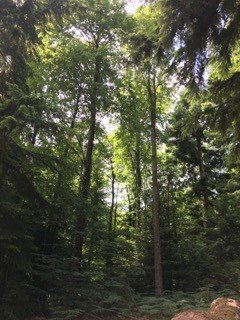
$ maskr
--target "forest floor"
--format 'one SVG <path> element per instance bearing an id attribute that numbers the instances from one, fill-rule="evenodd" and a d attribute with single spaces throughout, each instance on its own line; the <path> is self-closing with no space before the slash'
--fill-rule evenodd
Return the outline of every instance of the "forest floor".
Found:
<path id="1" fill-rule="evenodd" d="M 133 304 L 125 305 L 116 301 L 110 305 L 101 306 L 93 308 L 85 309 L 85 312 L 81 316 L 78 312 L 77 320 L 169 320 L 179 312 L 189 310 L 187 311 L 193 310 L 203 312 L 207 311 L 214 300 L 220 297 L 227 296 L 239 300 L 239 296 L 232 292 L 225 290 L 220 292 L 215 291 L 210 288 L 204 287 L 196 291 L 190 293 L 179 291 L 168 293 L 161 297 L 149 296 L 140 297 L 136 296 Z M 53 319 L 58 319 L 55 314 Z M 66 317 L 66 319 L 70 319 L 70 317 Z M 69 315 L 71 310 L 70 309 L 68 313 Z M 130 296 L 128 302 L 129 304 Z"/>
<path id="2" fill-rule="evenodd" d="M 165 320 L 169 320 L 170 318 L 163 315 L 157 315 L 149 317 L 150 316 L 129 316 L 131 317 L 118 315 L 117 316 L 111 315 L 113 316 L 107 315 L 102 315 L 101 317 L 91 315 L 93 316 L 85 316 L 78 319 L 81 320 L 160 320 L 158 319 Z"/>
<path id="3" fill-rule="evenodd" d="M 138 315 L 132 316 L 134 315 L 128 316 L 123 315 L 105 314 L 101 314 L 101 316 L 91 315 L 85 315 L 79 318 L 79 320 L 160 320 L 158 319 L 165 320 L 170 320 L 171 318 L 171 317 L 161 314 L 156 315 L 152 316 L 143 316 Z"/>

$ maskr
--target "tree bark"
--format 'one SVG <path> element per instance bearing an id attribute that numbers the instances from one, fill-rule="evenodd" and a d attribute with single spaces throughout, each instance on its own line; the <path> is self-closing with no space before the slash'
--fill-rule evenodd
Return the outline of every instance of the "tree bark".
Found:
<path id="1" fill-rule="evenodd" d="M 158 174 L 157 159 L 157 143 L 156 120 L 157 115 L 156 94 L 156 81 L 154 73 L 151 79 L 151 70 L 149 70 L 147 86 L 150 106 L 151 130 L 151 156 L 152 178 L 152 215 L 153 219 L 154 249 L 154 260 L 155 282 L 155 295 L 159 296 L 163 295 L 163 284 L 162 263 L 161 250 L 160 227 L 160 222 L 159 215 L 160 211 L 159 202 Z"/>

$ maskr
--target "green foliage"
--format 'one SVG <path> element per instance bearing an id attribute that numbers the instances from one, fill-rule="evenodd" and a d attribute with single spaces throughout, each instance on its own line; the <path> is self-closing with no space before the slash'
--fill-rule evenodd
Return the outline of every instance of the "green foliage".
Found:
<path id="1" fill-rule="evenodd" d="M 165 1 L 155 1 L 159 4 L 162 15 L 159 21 L 159 43 L 167 50 L 174 51 L 173 56 L 174 58 L 173 65 L 177 66 L 177 71 L 183 79 L 191 79 L 193 83 L 200 85 L 204 82 L 203 78 L 205 69 L 210 59 L 215 55 L 219 59 L 224 59 L 226 64 L 230 61 L 231 49 L 238 39 L 239 35 L 238 29 L 239 19 L 238 19 L 240 7 L 238 1 L 225 1 L 219 0 L 211 2 L 205 2 L 204 0 L 196 1 L 188 1 L 186 4 L 184 0 L 174 2 Z M 211 50 L 208 49 L 211 45 Z"/>
<path id="2" fill-rule="evenodd" d="M 0 2 L 0 313 L 5 320 L 22 320 L 35 316 L 74 320 L 80 317 L 124 315 L 159 317 L 170 317 L 176 312 L 186 309 L 207 309 L 211 301 L 220 296 L 238 297 L 238 285 L 240 278 L 240 219 L 239 140 L 240 136 L 239 89 L 239 1 L 154 1 L 144 6 L 131 16 L 126 14 L 122 1 L 113 0 L 69 1 L 8 1 Z M 156 103 L 157 161 L 164 285 L 165 293 L 160 297 L 154 297 L 154 254 L 153 250 L 150 106 L 153 95 Z M 89 184 L 86 198 L 81 187 L 85 178 L 86 159 L 88 151 L 92 153 L 88 164 Z M 83 234 L 83 256 L 76 259 L 76 237 Z M 186 81 L 184 86 L 175 85 L 180 78 L 198 86 L 198 90 Z M 83 207 L 85 215 L 82 225 L 76 223 Z M 93 146 L 89 145 L 92 124 L 94 128 Z"/>

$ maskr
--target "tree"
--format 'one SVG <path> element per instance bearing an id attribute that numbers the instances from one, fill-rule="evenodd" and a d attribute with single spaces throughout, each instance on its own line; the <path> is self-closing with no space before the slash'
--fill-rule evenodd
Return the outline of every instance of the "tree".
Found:
<path id="1" fill-rule="evenodd" d="M 86 40 L 86 41 L 92 49 L 94 54 L 92 81 L 89 96 L 89 103 L 90 121 L 89 125 L 87 146 L 83 164 L 83 169 L 79 187 L 79 193 L 82 203 L 77 216 L 76 229 L 75 251 L 75 255 L 81 259 L 82 255 L 84 236 L 84 232 L 86 224 L 87 204 L 89 195 L 92 166 L 92 158 L 94 147 L 94 142 L 96 127 L 96 120 L 97 114 L 102 108 L 106 108 L 108 98 L 106 94 L 109 88 L 114 85 L 111 82 L 111 77 L 109 72 L 108 59 L 109 51 L 116 40 L 116 36 L 113 31 L 121 27 L 124 20 L 123 5 L 117 3 L 103 0 L 99 2 L 92 1 L 81 4 L 81 11 L 76 14 L 75 8 L 70 25 L 71 27 L 75 27 Z M 107 82 L 109 83 L 107 88 Z"/>
<path id="2" fill-rule="evenodd" d="M 22 308 L 22 301 L 31 295 L 26 287 L 33 279 L 32 266 L 32 252 L 37 250 L 38 245 L 34 233 L 36 225 L 40 225 L 38 217 L 42 217 L 50 210 L 54 210 L 48 198 L 42 190 L 40 185 L 46 183 L 41 172 L 44 168 L 51 175 L 57 166 L 57 160 L 50 152 L 46 152 L 42 146 L 35 147 L 34 134 L 34 125 L 38 120 L 43 128 L 43 113 L 47 108 L 42 99 L 31 92 L 28 83 L 28 78 L 30 71 L 28 63 L 30 59 L 34 54 L 34 49 L 39 41 L 38 32 L 48 14 L 55 12 L 59 8 L 58 4 L 53 10 L 49 2 L 35 4 L 31 1 L 5 1 L 1 5 L 1 35 L 0 46 L 1 56 L 0 129 L 0 146 L 1 150 L 0 165 L 0 188 L 1 198 L 0 203 L 2 240 L 0 249 L 1 253 L 1 307 L 6 315 L 9 305 L 14 306 L 12 313 L 21 313 L 23 317 L 27 311 L 28 307 Z M 34 308 L 38 309 L 34 299 L 41 296 L 35 293 L 30 300 Z M 15 292 L 21 292 L 17 299 L 15 299 Z M 43 300 L 39 305 L 45 309 Z M 35 181 L 39 181 L 39 186 Z"/>
<path id="3" fill-rule="evenodd" d="M 236 1 L 225 1 L 219 0 L 208 2 L 202 0 L 193 2 L 189 1 L 187 4 L 183 1 L 171 2 L 165 1 L 155 1 L 161 7 L 162 16 L 160 20 L 159 41 L 163 50 L 175 50 L 175 55 L 174 64 L 178 66 L 178 72 L 186 79 L 194 79 L 194 82 L 201 85 L 203 79 L 202 77 L 210 58 L 217 56 L 228 61 L 231 55 L 231 47 L 237 42 L 239 35 L 239 3 Z"/>
<path id="4" fill-rule="evenodd" d="M 134 56 L 142 65 L 141 71 L 145 79 L 145 86 L 148 98 L 150 123 L 151 149 L 151 165 L 152 187 L 152 216 L 153 220 L 154 252 L 155 287 L 155 293 L 158 297 L 163 294 L 163 281 L 162 260 L 160 226 L 160 221 L 159 214 L 160 216 L 159 196 L 158 173 L 157 146 L 157 114 L 158 96 L 160 81 L 165 82 L 160 77 L 160 70 L 156 63 L 156 47 L 154 44 L 155 32 L 155 24 L 159 15 L 157 10 L 153 13 L 154 7 L 148 7 L 140 13 L 146 13 L 143 17 L 138 16 L 137 25 L 137 32 L 132 37 L 136 49 Z"/>

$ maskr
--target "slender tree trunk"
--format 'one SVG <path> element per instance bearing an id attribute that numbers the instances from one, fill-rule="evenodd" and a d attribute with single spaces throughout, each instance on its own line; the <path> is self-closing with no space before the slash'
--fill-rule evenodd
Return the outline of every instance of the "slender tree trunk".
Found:
<path id="1" fill-rule="evenodd" d="M 133 215 L 134 211 L 134 201 L 133 203 L 131 199 L 130 190 L 127 188 L 129 187 L 126 187 L 128 202 L 128 208 L 129 214 L 128 218 L 129 224 L 130 226 L 134 227 L 134 219 Z"/>
<path id="2" fill-rule="evenodd" d="M 88 138 L 85 158 L 83 164 L 83 171 L 82 176 L 79 187 L 79 192 L 81 203 L 77 217 L 76 226 L 75 249 L 75 256 L 81 260 L 83 251 L 84 235 L 86 224 L 86 216 L 87 212 L 88 200 L 90 188 L 91 177 L 92 167 L 92 159 L 94 146 L 94 142 L 96 127 L 97 103 L 98 87 L 100 79 L 100 66 L 101 64 L 98 56 L 96 56 L 95 65 L 94 77 L 93 88 L 91 97 L 90 112 L 90 125 L 88 133 Z M 96 45 L 96 50 L 98 49 L 98 45 Z"/>
<path id="3" fill-rule="evenodd" d="M 117 215 L 118 199 L 118 192 L 116 195 L 115 205 L 113 215 L 113 228 L 114 232 L 116 231 L 117 223 Z"/>
<path id="4" fill-rule="evenodd" d="M 140 159 L 140 137 L 138 133 L 136 135 L 135 144 L 135 148 L 132 153 L 131 151 L 132 151 L 130 147 L 128 148 L 128 152 L 131 160 L 132 170 L 132 174 L 134 178 L 134 184 L 133 193 L 134 199 L 133 203 L 134 215 L 135 213 L 134 221 L 135 227 L 136 229 L 140 227 L 141 213 L 141 198 L 142 180 L 141 176 Z"/>
<path id="5" fill-rule="evenodd" d="M 157 143 L 156 120 L 157 113 L 156 98 L 156 92 L 155 75 L 153 75 L 151 80 L 151 71 L 149 71 L 148 78 L 148 82 L 147 86 L 149 98 L 150 106 L 151 130 L 151 155 L 152 177 L 152 208 L 153 222 L 154 244 L 154 260 L 155 282 L 155 295 L 159 296 L 163 295 L 163 282 L 162 265 L 161 250 L 160 227 L 160 222 L 159 215 L 160 211 L 159 202 L 158 174 L 157 161 Z"/>
<path id="6" fill-rule="evenodd" d="M 87 203 L 89 195 L 92 166 L 92 158 L 94 145 L 94 141 L 96 125 L 96 111 L 91 111 L 90 126 L 88 134 L 88 139 L 86 155 L 83 165 L 83 172 L 81 182 L 79 187 L 79 191 L 81 199 L 81 202 L 77 218 L 76 228 L 75 249 L 75 256 L 80 259 L 82 258 L 82 254 L 84 238 L 84 233 L 86 225 L 86 216 L 87 208 L 88 204 Z"/>
<path id="7" fill-rule="evenodd" d="M 199 163 L 200 182 L 201 186 L 202 207 L 202 218 L 203 228 L 205 229 L 207 228 L 206 213 L 208 206 L 207 184 L 207 179 L 206 170 L 203 157 L 202 144 L 202 140 L 200 136 L 198 136 L 196 140 L 197 140 L 197 148 Z"/>
<path id="8" fill-rule="evenodd" d="M 141 176 L 140 157 L 140 140 L 138 135 L 136 138 L 136 139 L 135 162 L 135 175 L 136 193 L 136 208 L 135 227 L 138 228 L 140 227 L 141 221 L 141 198 L 142 180 Z"/>
<path id="9" fill-rule="evenodd" d="M 108 230 L 108 249 L 106 255 L 106 271 L 107 277 L 111 276 L 112 264 L 112 246 L 115 236 L 115 231 L 113 227 L 114 218 L 115 202 L 115 181 L 116 177 L 114 171 L 114 169 L 112 163 L 111 164 L 111 171 L 112 175 L 111 188 L 111 205 L 109 213 Z"/>
<path id="10" fill-rule="evenodd" d="M 112 232 L 113 228 L 113 219 L 115 203 L 115 179 L 116 177 L 114 171 L 113 165 L 111 163 L 111 172 L 112 176 L 111 189 L 111 205 L 110 209 L 109 216 L 108 230 L 109 234 Z"/>

